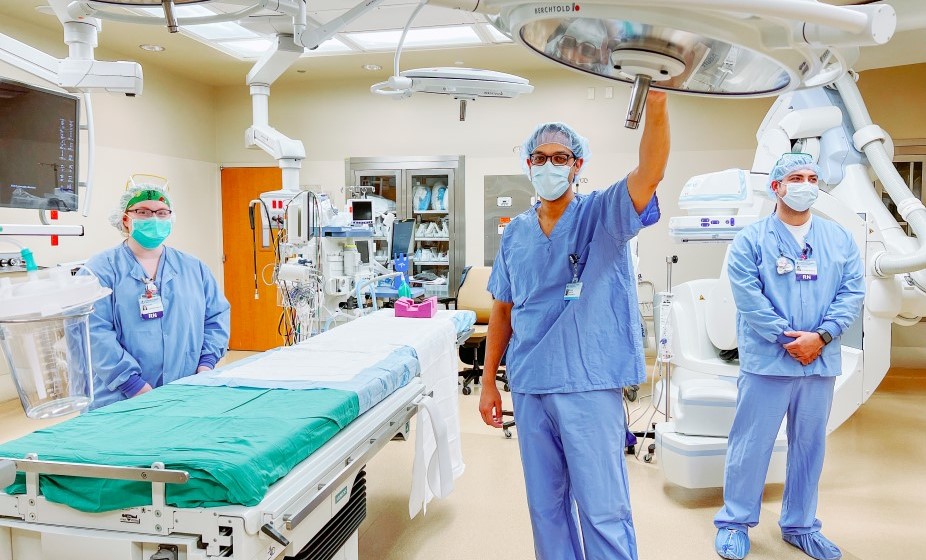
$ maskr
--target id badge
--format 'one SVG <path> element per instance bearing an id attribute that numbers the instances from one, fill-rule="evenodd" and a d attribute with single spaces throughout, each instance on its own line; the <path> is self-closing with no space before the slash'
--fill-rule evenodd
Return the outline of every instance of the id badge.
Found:
<path id="1" fill-rule="evenodd" d="M 817 281 L 817 263 L 811 259 L 805 260 L 798 260 L 795 265 L 795 269 L 796 279 L 799 281 Z"/>
<path id="2" fill-rule="evenodd" d="M 140 314 L 142 319 L 147 320 L 161 318 L 164 313 L 163 303 L 160 296 L 154 294 L 151 298 L 143 296 L 139 297 Z"/>
<path id="3" fill-rule="evenodd" d="M 571 300 L 576 300 L 580 298 L 582 289 L 582 282 L 571 282 L 566 285 L 566 287 L 564 299 L 568 301 Z"/>

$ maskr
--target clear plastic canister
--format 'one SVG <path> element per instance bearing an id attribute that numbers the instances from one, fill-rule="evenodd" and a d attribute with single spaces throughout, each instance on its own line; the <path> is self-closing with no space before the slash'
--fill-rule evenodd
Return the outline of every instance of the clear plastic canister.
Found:
<path id="1" fill-rule="evenodd" d="M 95 301 L 110 294 L 111 290 L 103 287 L 92 273 L 72 277 L 67 269 L 54 268 L 30 274 L 24 280 L 15 282 L 8 278 L 0 278 L 0 348 L 5 355 L 24 410 L 30 418 L 46 418 L 64 415 L 86 409 L 92 401 L 93 393 L 89 331 L 89 317 Z"/>
<path id="2" fill-rule="evenodd" d="M 24 410 L 29 418 L 49 418 L 84 410 L 89 406 L 93 395 L 89 334 L 89 315 L 93 306 L 71 310 L 66 314 L 42 318 L 15 320 L 0 320 L 0 344 L 6 357 Z"/>

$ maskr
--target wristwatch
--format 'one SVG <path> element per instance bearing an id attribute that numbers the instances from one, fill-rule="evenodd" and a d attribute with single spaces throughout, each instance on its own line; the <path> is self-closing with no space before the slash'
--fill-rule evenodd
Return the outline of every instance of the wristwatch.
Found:
<path id="1" fill-rule="evenodd" d="M 831 334 L 826 330 L 822 328 L 816 330 L 816 332 L 822 339 L 825 345 L 829 344 L 833 338 Z"/>

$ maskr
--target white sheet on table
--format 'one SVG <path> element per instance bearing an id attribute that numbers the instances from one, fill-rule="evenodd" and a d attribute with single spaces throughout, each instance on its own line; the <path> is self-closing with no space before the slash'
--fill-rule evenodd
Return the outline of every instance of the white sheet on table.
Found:
<path id="1" fill-rule="evenodd" d="M 376 344 L 375 346 L 354 342 L 352 349 L 346 343 L 343 348 L 334 345 L 304 344 L 283 348 L 273 352 L 269 352 L 256 359 L 235 367 L 234 364 L 214 374 L 215 379 L 256 379 L 264 381 L 324 381 L 338 382 L 349 381 L 362 371 L 374 366 L 390 355 L 397 347 L 391 344 Z"/>

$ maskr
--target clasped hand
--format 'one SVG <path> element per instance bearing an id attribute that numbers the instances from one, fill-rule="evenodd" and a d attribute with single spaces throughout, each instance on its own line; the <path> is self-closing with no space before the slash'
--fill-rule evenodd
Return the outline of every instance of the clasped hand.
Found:
<path id="1" fill-rule="evenodd" d="M 822 352 L 824 344 L 819 334 L 815 332 L 799 331 L 785 331 L 783 335 L 796 339 L 788 343 L 783 344 L 783 348 L 796 360 L 804 366 L 808 365 L 816 359 Z"/>

